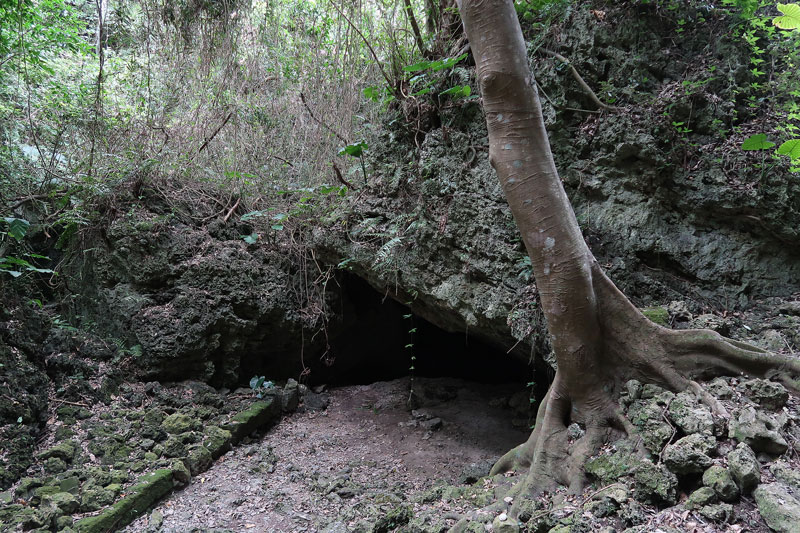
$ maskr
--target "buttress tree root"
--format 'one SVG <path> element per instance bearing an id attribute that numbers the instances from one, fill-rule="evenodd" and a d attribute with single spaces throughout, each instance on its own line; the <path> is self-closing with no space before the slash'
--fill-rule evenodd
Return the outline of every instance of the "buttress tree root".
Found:
<path id="1" fill-rule="evenodd" d="M 529 468 L 525 480 L 512 490 L 529 494 L 563 485 L 576 492 L 584 487 L 584 463 L 601 445 L 617 438 L 636 435 L 635 427 L 624 416 L 616 401 L 623 384 L 632 378 L 676 391 L 691 390 L 719 416 L 726 416 L 723 406 L 699 386 L 696 380 L 718 375 L 746 373 L 751 375 L 777 378 L 797 393 L 800 360 L 768 353 L 707 330 L 668 330 L 649 321 L 607 278 L 585 243 L 553 161 L 534 80 L 529 65 L 524 42 L 512 0 L 461 0 L 459 7 L 475 60 L 489 135 L 490 160 L 500 180 L 531 261 L 558 366 L 555 378 L 538 411 L 535 428 L 528 441 L 506 454 L 493 468 L 492 474 L 513 469 Z M 569 445 L 567 427 L 575 421 L 587 428 L 583 437 Z"/>

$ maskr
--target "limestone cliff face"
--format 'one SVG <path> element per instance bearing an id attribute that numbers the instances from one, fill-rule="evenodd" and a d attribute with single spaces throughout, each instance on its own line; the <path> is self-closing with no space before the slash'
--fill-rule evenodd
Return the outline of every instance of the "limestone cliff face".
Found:
<path id="1" fill-rule="evenodd" d="M 488 159 L 486 133 L 478 99 L 447 101 L 424 108 L 426 129 L 390 120 L 374 128 L 367 153 L 368 182 L 338 201 L 324 200 L 279 232 L 261 229 L 269 237 L 249 246 L 239 237 L 253 229 L 235 217 L 206 226 L 158 209 L 138 209 L 110 221 L 90 269 L 97 288 L 91 308 L 101 322 L 142 348 L 142 375 L 164 379 L 198 377 L 218 383 L 232 383 L 254 368 L 296 373 L 301 347 L 313 362 L 330 356 L 329 347 L 362 318 L 343 312 L 355 304 L 341 279 L 346 271 L 367 281 L 374 289 L 445 330 L 473 335 L 525 360 L 534 352 L 547 353 L 546 336 L 529 267 L 519 236 Z M 685 5 L 678 13 L 648 5 L 598 6 L 575 6 L 550 33 L 530 45 L 530 55 L 542 92 L 556 162 L 589 245 L 613 279 L 639 306 L 682 299 L 694 312 L 747 307 L 754 299 L 800 292 L 800 178 L 780 162 L 740 150 L 741 140 L 754 130 L 773 127 L 776 117 L 751 106 L 749 52 L 731 32 L 730 16 Z M 560 64 L 538 50 L 547 46 L 568 57 L 598 94 L 621 108 L 619 113 L 590 113 L 596 107 Z M 469 83 L 472 75 L 468 68 L 456 68 L 446 83 Z"/>

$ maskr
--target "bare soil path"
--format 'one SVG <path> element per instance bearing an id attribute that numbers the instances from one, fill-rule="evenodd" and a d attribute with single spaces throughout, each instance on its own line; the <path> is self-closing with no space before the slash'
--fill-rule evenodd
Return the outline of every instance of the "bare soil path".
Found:
<path id="1" fill-rule="evenodd" d="M 412 507 L 417 520 L 427 512 L 433 521 L 470 508 L 469 502 L 443 502 L 441 498 L 432 498 L 429 504 L 421 494 L 440 482 L 454 483 L 471 468 L 479 472 L 505 452 L 527 438 L 527 432 L 513 428 L 507 399 L 520 390 L 521 386 L 482 385 L 449 378 L 416 380 L 415 387 L 422 404 L 413 414 L 408 410 L 409 384 L 408 378 L 331 390 L 327 410 L 302 410 L 285 418 L 267 434 L 226 454 L 209 470 L 191 482 L 189 486 L 162 501 L 154 511 L 132 523 L 125 531 L 273 531 L 278 532 L 355 531 L 364 520 L 374 520 L 404 506 Z"/>

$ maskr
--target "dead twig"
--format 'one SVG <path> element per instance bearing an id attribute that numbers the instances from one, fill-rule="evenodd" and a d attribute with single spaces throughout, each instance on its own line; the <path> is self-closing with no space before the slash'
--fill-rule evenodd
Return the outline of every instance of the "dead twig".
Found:
<path id="1" fill-rule="evenodd" d="M 620 108 L 603 103 L 591 88 L 584 80 L 569 60 L 562 55 L 550 50 L 542 48 L 542 50 L 545 54 L 554 58 L 567 66 L 571 74 L 595 105 L 604 110 L 612 112 L 618 112 L 622 110 Z"/>
<path id="2" fill-rule="evenodd" d="M 346 180 L 343 176 L 340 170 L 336 164 L 335 161 L 332 165 L 337 181 L 338 181 L 349 188 L 350 189 L 354 189 L 354 188 L 351 183 Z"/>
<path id="3" fill-rule="evenodd" d="M 300 91 L 300 98 L 305 107 L 313 120 L 322 126 L 331 133 L 337 138 L 346 144 L 348 144 L 347 140 L 330 126 L 320 119 L 316 117 L 307 102 L 304 93 Z"/>
<path id="4" fill-rule="evenodd" d="M 226 223 L 231 216 L 238 207 L 240 203 L 241 198 L 238 198 L 234 204 L 223 218 L 223 222 Z"/>
<path id="5" fill-rule="evenodd" d="M 230 111 L 222 123 L 217 128 L 213 133 L 202 145 L 199 149 L 198 153 L 202 152 L 208 145 L 216 136 L 228 122 L 233 115 L 233 111 Z"/>

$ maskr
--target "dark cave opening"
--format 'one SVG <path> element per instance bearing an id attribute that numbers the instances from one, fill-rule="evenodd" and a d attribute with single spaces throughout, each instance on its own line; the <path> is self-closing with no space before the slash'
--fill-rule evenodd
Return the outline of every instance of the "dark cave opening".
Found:
<path id="1" fill-rule="evenodd" d="M 447 331 L 411 311 L 409 307 L 376 290 L 367 282 L 353 274 L 344 272 L 337 277 L 336 296 L 329 312 L 329 320 L 325 331 L 304 332 L 302 363 L 299 355 L 275 345 L 270 357 L 246 357 L 241 361 L 240 380 L 245 387 L 253 375 L 264 375 L 267 379 L 278 380 L 300 377 L 301 381 L 310 386 L 325 384 L 332 387 L 369 384 L 380 381 L 388 381 L 408 376 L 423 378 L 455 378 L 482 384 L 516 384 L 536 401 L 543 398 L 552 377 L 543 363 L 532 365 L 523 357 L 507 353 L 508 347 L 500 346 L 466 331 L 457 332 Z M 515 341 L 509 337 L 509 347 Z"/>
<path id="2" fill-rule="evenodd" d="M 342 297 L 339 332 L 331 338 L 332 365 L 323 374 L 330 385 L 363 384 L 410 375 L 422 377 L 453 377 L 481 383 L 520 383 L 524 385 L 533 380 L 532 371 L 526 364 L 498 347 L 465 332 L 450 332 L 413 313 L 408 307 L 378 292 L 365 281 L 349 273 L 341 277 Z"/>

